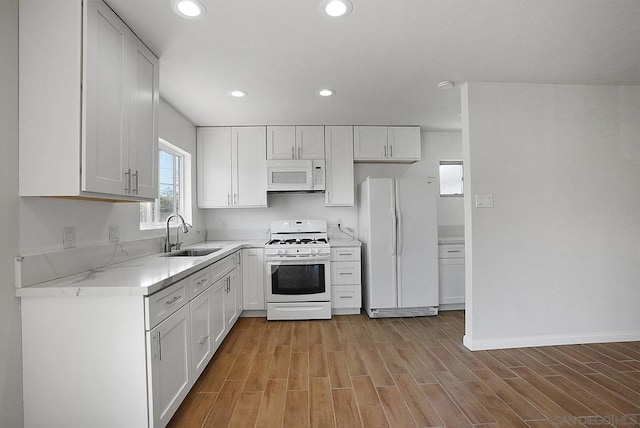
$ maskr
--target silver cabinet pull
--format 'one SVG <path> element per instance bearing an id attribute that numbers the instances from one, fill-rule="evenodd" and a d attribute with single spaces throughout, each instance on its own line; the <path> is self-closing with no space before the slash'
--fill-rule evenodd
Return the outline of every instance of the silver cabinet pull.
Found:
<path id="1" fill-rule="evenodd" d="M 291 159 L 295 159 L 295 148 L 293 147 L 291 147 Z"/>
<path id="2" fill-rule="evenodd" d="M 339 275 L 351 275 L 354 273 L 350 272 L 339 272 Z"/>
<path id="3" fill-rule="evenodd" d="M 161 332 L 158 331 L 156 338 L 157 342 L 157 352 L 158 353 L 154 354 L 154 358 L 158 358 L 161 362 Z"/>
<path id="4" fill-rule="evenodd" d="M 446 252 L 451 253 L 459 253 L 462 251 L 460 250 L 449 250 Z"/>
<path id="5" fill-rule="evenodd" d="M 384 151 L 384 156 L 386 159 L 387 155 L 387 147 L 385 144 Z"/>
<path id="6" fill-rule="evenodd" d="M 233 196 L 233 202 L 235 206 L 238 202 L 238 197 L 237 193 L 234 193 Z"/>
<path id="7" fill-rule="evenodd" d="M 130 168 L 124 173 L 125 179 L 125 186 L 124 190 L 126 194 L 130 193 L 131 183 L 131 170 Z"/>
<path id="8" fill-rule="evenodd" d="M 391 144 L 389 147 L 390 154 L 389 157 L 393 157 L 393 147 Z"/>
<path id="9" fill-rule="evenodd" d="M 227 197 L 227 205 L 230 206 L 231 204 L 231 196 L 228 192 Z"/>
<path id="10" fill-rule="evenodd" d="M 331 192 L 327 190 L 326 193 L 326 203 L 331 203 Z"/>
<path id="11" fill-rule="evenodd" d="M 298 159 L 301 159 L 301 147 L 298 147 Z"/>
<path id="12" fill-rule="evenodd" d="M 341 296 L 338 298 L 343 299 L 352 299 L 352 296 Z"/>
<path id="13" fill-rule="evenodd" d="M 339 256 L 348 256 L 352 255 L 352 253 L 338 253 Z"/>
<path id="14" fill-rule="evenodd" d="M 202 345 L 208 340 L 209 336 L 208 334 L 207 336 L 203 336 L 198 343 L 201 345 Z"/>
<path id="15" fill-rule="evenodd" d="M 198 287 L 199 286 L 206 283 L 208 280 L 208 278 L 205 278 L 201 279 L 201 280 L 197 282 Z"/>
<path id="16" fill-rule="evenodd" d="M 138 190 L 139 176 L 138 170 L 137 169 L 133 175 L 132 173 L 132 177 L 134 178 L 135 187 L 132 189 L 132 193 L 138 194 Z"/>
<path id="17" fill-rule="evenodd" d="M 165 302 L 167 304 L 165 305 L 170 305 L 174 303 L 182 297 L 180 296 L 174 296 L 172 299 Z"/>

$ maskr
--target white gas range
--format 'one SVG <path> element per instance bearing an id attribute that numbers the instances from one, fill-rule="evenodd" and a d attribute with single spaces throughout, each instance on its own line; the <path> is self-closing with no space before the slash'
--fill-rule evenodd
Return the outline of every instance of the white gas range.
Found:
<path id="1" fill-rule="evenodd" d="M 328 240 L 326 220 L 279 220 L 271 222 L 271 239 L 265 246 L 265 253 L 267 293 L 267 320 L 314 319 L 331 319 L 330 284 L 330 248 Z"/>

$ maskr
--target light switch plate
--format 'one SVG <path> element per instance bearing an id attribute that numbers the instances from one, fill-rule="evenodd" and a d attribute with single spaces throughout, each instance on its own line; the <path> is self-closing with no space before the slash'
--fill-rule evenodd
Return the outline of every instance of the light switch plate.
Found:
<path id="1" fill-rule="evenodd" d="M 475 207 L 478 208 L 493 208 L 494 206 L 494 200 L 493 195 L 475 195 Z"/>

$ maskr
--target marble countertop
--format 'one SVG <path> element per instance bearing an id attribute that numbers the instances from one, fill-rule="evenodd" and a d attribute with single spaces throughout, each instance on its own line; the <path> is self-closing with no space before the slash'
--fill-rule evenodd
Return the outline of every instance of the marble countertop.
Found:
<path id="1" fill-rule="evenodd" d="M 220 250 L 208 255 L 199 257 L 163 257 L 163 253 L 159 253 L 65 277 L 15 290 L 18 297 L 53 297 L 76 296 L 102 296 L 149 295 L 196 272 L 201 269 L 243 248 L 259 248 L 264 246 L 265 241 L 207 241 L 182 248 L 221 248 Z"/>
<path id="2" fill-rule="evenodd" d="M 354 238 L 330 238 L 329 243 L 331 247 L 352 247 L 356 246 L 360 247 L 362 245 L 361 241 L 358 240 Z"/>

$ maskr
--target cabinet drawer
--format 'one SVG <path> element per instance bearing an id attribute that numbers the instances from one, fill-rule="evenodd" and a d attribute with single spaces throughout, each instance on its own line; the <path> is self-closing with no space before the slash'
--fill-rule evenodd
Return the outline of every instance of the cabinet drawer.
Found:
<path id="1" fill-rule="evenodd" d="M 212 284 L 216 282 L 223 277 L 229 272 L 238 266 L 238 260 L 237 253 L 235 253 L 215 263 L 210 267 L 211 271 L 211 275 L 210 280 Z"/>
<path id="2" fill-rule="evenodd" d="M 162 290 L 144 298 L 145 306 L 146 318 L 145 322 L 147 331 L 153 328 L 184 305 L 188 301 L 187 294 L 187 289 L 189 282 L 189 278 L 186 278 Z"/>
<path id="3" fill-rule="evenodd" d="M 331 284 L 339 285 L 348 284 L 360 284 L 361 280 L 361 266 L 360 262 L 331 262 Z"/>
<path id="4" fill-rule="evenodd" d="M 360 285 L 342 285 L 338 286 L 331 286 L 331 306 L 334 308 L 356 308 L 361 306 L 359 288 L 360 290 Z"/>
<path id="5" fill-rule="evenodd" d="M 444 258 L 465 258 L 465 248 L 464 244 L 450 244 L 448 245 L 439 245 L 438 249 L 439 253 L 439 258 L 443 259 Z"/>
<path id="6" fill-rule="evenodd" d="M 337 248 L 331 248 L 331 256 L 330 261 L 360 261 L 360 247 L 339 247 Z"/>
<path id="7" fill-rule="evenodd" d="M 211 279 L 210 268 L 208 267 L 193 274 L 189 277 L 189 295 L 191 299 L 196 297 L 209 287 L 212 283 Z"/>

